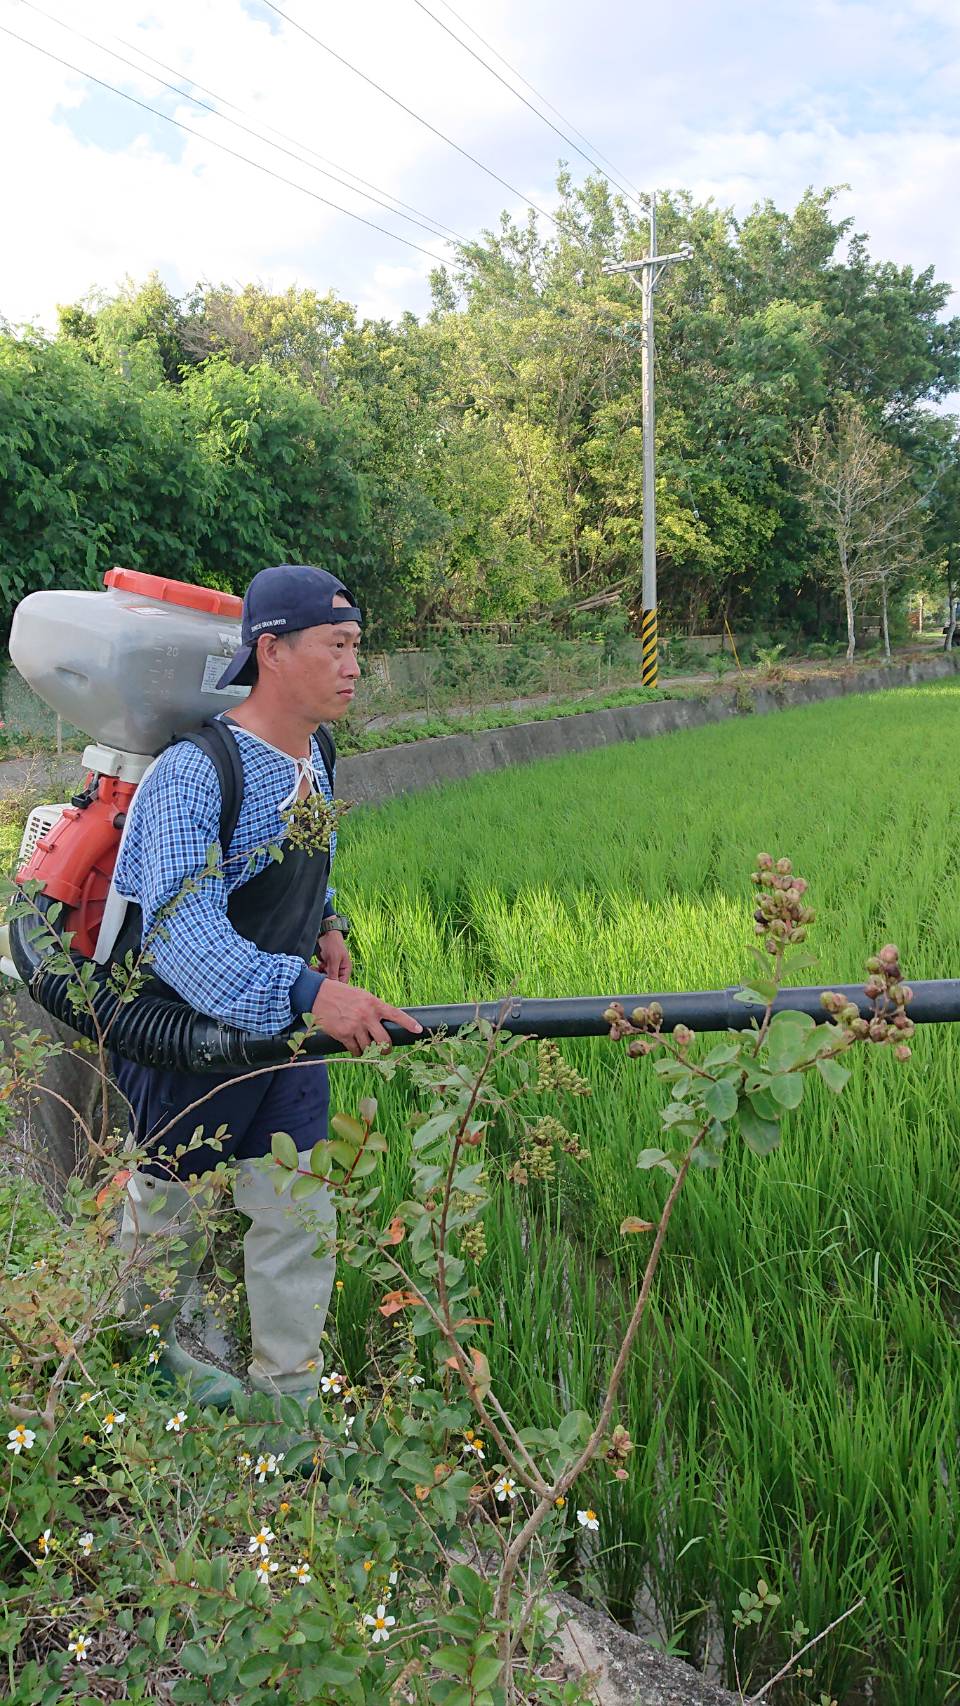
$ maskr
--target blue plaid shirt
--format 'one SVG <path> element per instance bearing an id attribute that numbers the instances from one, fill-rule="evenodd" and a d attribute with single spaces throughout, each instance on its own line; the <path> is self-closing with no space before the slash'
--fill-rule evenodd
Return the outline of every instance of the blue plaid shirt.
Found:
<path id="1" fill-rule="evenodd" d="M 227 898 L 238 886 L 262 872 L 270 858 L 264 851 L 247 870 L 247 856 L 283 838 L 279 806 L 291 793 L 297 771 L 294 762 L 233 723 L 244 772 L 244 798 L 237 827 L 224 861 L 224 877 L 207 879 L 198 891 L 183 898 L 149 948 L 156 973 L 198 1011 L 260 1034 L 273 1034 L 289 1024 L 291 1017 L 308 1011 L 324 978 L 297 956 L 265 953 L 235 931 L 227 916 Z M 140 903 L 146 937 L 160 909 L 179 892 L 184 881 L 205 869 L 208 845 L 219 840 L 221 793 L 213 762 L 191 743 L 180 742 L 166 750 L 136 792 L 114 879 L 119 893 Z M 311 749 L 315 774 L 326 800 L 333 801 L 319 745 L 314 738 Z M 327 888 L 327 911 L 332 910 L 334 889 Z M 337 839 L 333 833 L 330 844 L 331 864 Z"/>

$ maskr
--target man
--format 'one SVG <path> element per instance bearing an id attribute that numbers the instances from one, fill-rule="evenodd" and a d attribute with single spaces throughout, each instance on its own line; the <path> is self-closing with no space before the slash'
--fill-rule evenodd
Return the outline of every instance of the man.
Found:
<path id="1" fill-rule="evenodd" d="M 358 1054 L 371 1043 L 389 1044 L 384 1018 L 417 1033 L 422 1029 L 410 1016 L 349 983 L 352 964 L 328 879 L 335 837 L 328 852 L 297 846 L 275 862 L 265 849 L 285 838 L 284 812 L 318 788 L 330 802 L 334 791 L 315 730 L 347 713 L 360 671 L 361 614 L 341 582 L 319 567 L 283 565 L 258 572 L 244 597 L 241 645 L 217 686 L 251 686 L 250 694 L 212 731 L 218 742 L 235 741 L 242 765 L 243 805 L 216 879 L 205 878 L 192 893 L 183 886 L 206 868 L 208 847 L 219 839 L 222 792 L 214 759 L 187 738 L 164 752 L 138 790 L 117 863 L 116 889 L 139 904 L 153 972 L 173 993 L 201 1012 L 263 1035 L 277 1033 L 309 1011 L 321 1029 Z M 179 1161 L 151 1162 L 129 1179 L 121 1233 L 123 1252 L 170 1267 L 169 1244 L 183 1240 L 170 1286 L 159 1296 L 140 1281 L 133 1294 L 143 1325 L 167 1330 L 166 1368 L 194 1378 L 199 1396 L 221 1402 L 238 1383 L 220 1379 L 177 1344 L 172 1325 L 200 1265 L 194 1197 L 182 1181 L 227 1161 L 235 1168 L 234 1203 L 251 1221 L 244 1239 L 244 1267 L 253 1352 L 248 1374 L 253 1387 L 307 1401 L 318 1392 L 321 1335 L 334 1279 L 334 1207 L 325 1191 L 295 1205 L 257 1161 L 269 1152 L 273 1133 L 284 1130 L 304 1153 L 327 1134 L 329 1089 L 326 1065 L 316 1060 L 259 1074 L 183 1074 L 117 1061 L 116 1081 L 129 1102 L 137 1142 L 159 1144 L 172 1158 L 178 1144 L 191 1146 Z M 158 930 L 153 928 L 161 907 L 182 896 Z M 319 1242 L 330 1244 L 330 1255 L 314 1255 Z M 198 1126 L 212 1143 L 193 1140 Z M 308 965 L 316 950 L 321 970 Z"/>

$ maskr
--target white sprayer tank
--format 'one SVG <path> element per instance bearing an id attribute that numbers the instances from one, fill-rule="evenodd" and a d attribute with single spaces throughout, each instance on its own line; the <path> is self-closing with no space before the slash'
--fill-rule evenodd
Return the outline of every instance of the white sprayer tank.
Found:
<path id="1" fill-rule="evenodd" d="M 66 721 L 93 737 L 98 746 L 129 754 L 155 755 L 174 737 L 199 726 L 206 719 L 235 705 L 250 689 L 234 688 L 218 691 L 215 684 L 240 642 L 241 599 L 218 591 L 117 567 L 104 576 L 106 591 L 49 590 L 30 594 L 16 608 L 9 643 L 11 661 L 33 690 Z"/>

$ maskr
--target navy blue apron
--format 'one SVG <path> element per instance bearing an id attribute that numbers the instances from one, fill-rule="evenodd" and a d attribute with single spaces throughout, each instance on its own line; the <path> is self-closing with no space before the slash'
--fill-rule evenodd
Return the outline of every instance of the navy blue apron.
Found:
<path id="1" fill-rule="evenodd" d="M 322 1060 L 246 1075 L 250 1070 L 192 1074 L 148 1067 L 114 1056 L 114 1071 L 118 1087 L 130 1103 L 132 1128 L 139 1144 L 147 1144 L 166 1126 L 157 1144 L 172 1158 L 177 1145 L 189 1143 L 198 1125 L 211 1138 L 221 1125 L 227 1127 L 218 1148 L 199 1143 L 179 1160 L 144 1166 L 146 1172 L 185 1179 L 209 1171 L 220 1160 L 237 1161 L 269 1154 L 273 1132 L 286 1131 L 302 1152 L 327 1135 L 329 1088 L 327 1069 Z M 330 864 L 329 851 L 285 847 L 282 861 L 272 861 L 257 876 L 235 889 L 228 899 L 227 915 L 234 930 L 265 952 L 300 957 L 308 964 L 315 951 L 325 907 Z M 204 727 L 234 750 L 228 755 L 236 771 L 239 754 L 234 736 L 225 731 L 218 737 L 216 723 Z M 182 997 L 156 977 L 149 984 L 150 993 L 178 1000 Z M 242 804 L 242 770 L 240 766 L 240 798 L 231 802 L 234 827 Z M 193 1103 L 215 1091 L 202 1106 L 186 1113 Z M 208 752 L 206 739 L 186 737 Z"/>

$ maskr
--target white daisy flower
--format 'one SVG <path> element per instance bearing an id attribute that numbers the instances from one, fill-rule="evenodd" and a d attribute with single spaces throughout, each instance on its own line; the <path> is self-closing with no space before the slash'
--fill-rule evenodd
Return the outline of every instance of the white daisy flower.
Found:
<path id="1" fill-rule="evenodd" d="M 89 1556 L 93 1550 L 94 1544 L 94 1537 L 92 1532 L 86 1532 L 78 1535 L 78 1545 L 83 1556 Z"/>
<path id="2" fill-rule="evenodd" d="M 307 1584 L 312 1580 L 309 1563 L 305 1560 L 301 1558 L 296 1565 L 290 1567 L 290 1572 L 300 1583 Z"/>
<path id="3" fill-rule="evenodd" d="M 18 1423 L 8 1434 L 8 1444 L 7 1449 L 15 1455 L 20 1455 L 22 1451 L 29 1450 L 33 1447 L 36 1437 L 35 1431 L 28 1428 L 22 1423 Z"/>
<path id="4" fill-rule="evenodd" d="M 186 1412 L 181 1410 L 177 1412 L 167 1420 L 165 1427 L 165 1431 L 172 1431 L 179 1434 L 187 1419 Z"/>
<path id="5" fill-rule="evenodd" d="M 425 1377 L 417 1374 L 407 1375 L 408 1385 L 415 1388 L 422 1387 L 425 1383 Z"/>
<path id="6" fill-rule="evenodd" d="M 481 1462 L 485 1459 L 485 1452 L 483 1448 L 483 1440 L 478 1437 L 472 1437 L 466 1436 L 464 1442 L 461 1456 L 468 1457 L 474 1457 Z"/>
<path id="7" fill-rule="evenodd" d="M 592 1509 L 588 1508 L 577 1511 L 577 1519 L 581 1526 L 592 1531 L 599 1531 L 599 1519 L 596 1512 Z"/>
<path id="8" fill-rule="evenodd" d="M 45 1558 L 57 1543 L 53 1538 L 51 1529 L 47 1528 L 37 1540 L 37 1546 L 40 1556 Z"/>
<path id="9" fill-rule="evenodd" d="M 250 1453 L 244 1450 L 240 1452 L 237 1458 L 237 1467 L 242 1470 L 249 1469 L 252 1465 L 253 1459 Z"/>
<path id="10" fill-rule="evenodd" d="M 81 1662 L 89 1656 L 89 1649 L 94 1638 L 85 1632 L 73 1630 L 67 1649 L 76 1662 Z"/>
<path id="11" fill-rule="evenodd" d="M 149 1323 L 145 1328 L 145 1333 L 152 1336 L 159 1338 L 160 1334 L 160 1327 L 155 1323 Z"/>
<path id="12" fill-rule="evenodd" d="M 163 1351 L 166 1347 L 166 1341 L 160 1340 L 154 1349 L 149 1352 L 147 1359 L 148 1365 L 153 1365 L 158 1363 L 161 1357 Z"/>
<path id="13" fill-rule="evenodd" d="M 262 1485 L 265 1481 L 267 1474 L 276 1474 L 283 1459 L 284 1453 L 275 1454 L 271 1453 L 263 1453 L 257 1459 L 254 1472 L 257 1481 Z"/>
<path id="14" fill-rule="evenodd" d="M 126 1414 L 122 1412 L 109 1411 L 104 1417 L 101 1424 L 103 1430 L 107 1435 L 111 1434 L 114 1428 L 125 1422 L 126 1418 Z"/>
<path id="15" fill-rule="evenodd" d="M 258 1561 L 255 1567 L 256 1573 L 261 1580 L 269 1582 L 270 1576 L 278 1571 L 279 1566 L 275 1561 L 271 1561 L 268 1557 L 262 1557 Z"/>
<path id="16" fill-rule="evenodd" d="M 329 1375 L 322 1375 L 320 1383 L 321 1391 L 325 1394 L 340 1395 L 345 1384 L 345 1376 L 335 1372 Z"/>
<path id="17" fill-rule="evenodd" d="M 385 1603 L 377 1606 L 375 1615 L 365 1614 L 363 1621 L 364 1626 L 372 1630 L 372 1643 L 385 1642 L 389 1639 L 389 1630 L 396 1624 L 396 1619 L 392 1616 L 387 1616 Z"/>
<path id="18" fill-rule="evenodd" d="M 265 1525 L 257 1534 L 249 1538 L 248 1553 L 259 1552 L 265 1558 L 268 1554 L 270 1544 L 275 1537 L 273 1531 Z"/>
<path id="19" fill-rule="evenodd" d="M 494 1491 L 498 1501 L 503 1502 L 515 1499 L 517 1495 L 516 1484 L 510 1477 L 502 1476 L 495 1485 Z"/>

